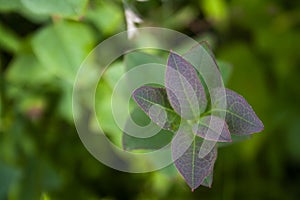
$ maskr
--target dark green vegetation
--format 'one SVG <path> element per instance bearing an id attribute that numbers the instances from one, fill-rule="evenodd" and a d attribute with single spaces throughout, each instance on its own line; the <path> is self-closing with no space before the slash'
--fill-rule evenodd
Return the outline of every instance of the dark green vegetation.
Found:
<path id="1" fill-rule="evenodd" d="M 97 44 L 112 35 L 126 29 L 123 6 L 120 1 L 81 0 L 51 1 L 23 0 L 0 0 L 1 93 L 0 154 L 0 199 L 164 199 L 297 199 L 300 195 L 300 105 L 299 65 L 300 61 L 300 1 L 260 0 L 247 1 L 239 0 L 165 1 L 153 0 L 146 2 L 129 1 L 129 5 L 134 7 L 144 21 L 141 26 L 151 25 L 175 29 L 196 38 L 200 35 L 210 41 L 217 58 L 232 64 L 232 71 L 227 86 L 243 95 L 264 123 L 266 129 L 261 133 L 255 134 L 251 139 L 219 149 L 214 171 L 214 183 L 211 189 L 201 187 L 192 193 L 180 176 L 171 177 L 163 171 L 145 174 L 129 174 L 116 171 L 104 166 L 92 157 L 83 146 L 74 128 L 71 105 L 72 83 L 78 67 L 89 51 Z M 105 96 L 111 92 L 109 81 L 97 94 L 99 118 L 110 121 L 109 113 L 105 113 Z M 118 131 L 107 122 L 107 127 L 103 127 L 112 140 L 119 140 L 113 136 Z M 120 60 L 115 63 L 115 69 L 124 63 Z"/>

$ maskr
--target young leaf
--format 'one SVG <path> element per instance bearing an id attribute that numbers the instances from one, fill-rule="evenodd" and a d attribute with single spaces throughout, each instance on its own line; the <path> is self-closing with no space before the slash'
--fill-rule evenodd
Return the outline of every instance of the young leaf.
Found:
<path id="1" fill-rule="evenodd" d="M 217 150 L 216 146 L 203 158 L 199 158 L 199 152 L 201 148 L 203 141 L 200 137 L 195 136 L 193 133 L 183 132 L 188 130 L 180 128 L 177 133 L 172 142 L 172 156 L 174 160 L 174 163 L 179 172 L 183 177 L 192 190 L 192 191 L 201 185 L 206 177 L 213 171 L 213 167 L 217 156 Z"/>
<path id="2" fill-rule="evenodd" d="M 228 127 L 225 121 L 225 120 L 222 119 L 218 117 L 210 115 L 211 116 L 205 116 L 200 119 L 198 123 L 193 126 L 193 132 L 199 136 L 207 140 L 210 140 L 220 142 L 231 142 L 231 138 L 230 133 L 228 129 Z"/>
<path id="3" fill-rule="evenodd" d="M 135 101 L 141 108 L 150 118 L 152 121 L 162 128 L 168 130 L 172 131 L 176 131 L 180 122 L 180 118 L 174 111 L 170 105 L 169 101 L 168 100 L 166 90 L 163 88 L 157 88 L 150 86 L 142 86 L 134 91 L 133 94 L 133 98 Z"/>
<path id="4" fill-rule="evenodd" d="M 206 109 L 207 101 L 204 89 L 199 79 L 196 71 L 193 66 L 182 57 L 172 52 L 171 52 L 168 59 L 167 70 L 166 68 L 165 84 L 168 96 L 171 104 L 175 111 L 185 119 L 193 119 L 199 116 Z"/>
<path id="5" fill-rule="evenodd" d="M 129 135 L 125 133 L 123 133 L 122 140 L 123 149 L 126 150 L 134 150 L 139 149 L 152 150 L 156 150 L 161 148 L 165 146 L 171 142 L 173 135 L 173 133 L 169 131 L 161 129 L 158 133 L 151 137 L 145 138 L 140 138 Z M 135 123 L 141 126 L 145 126 L 149 124 L 149 119 L 145 113 L 144 111 L 137 107 L 136 110 L 135 108 L 131 114 L 132 119 Z M 138 135 L 138 133 L 134 133 L 133 135 Z M 135 131 L 135 129 L 132 129 L 132 131 Z M 125 130 L 127 130 L 126 127 Z"/>
<path id="6" fill-rule="evenodd" d="M 221 101 L 224 101 L 224 96 L 220 91 L 220 89 L 216 89 L 212 95 L 218 95 L 215 97 L 219 100 L 212 105 L 211 114 L 218 116 L 222 114 L 226 113 L 226 117 L 225 119 L 228 126 L 230 132 L 237 135 L 246 135 L 262 131 L 264 129 L 264 125 L 254 112 L 252 108 L 242 96 L 231 90 L 226 89 L 226 97 L 227 109 L 225 110 L 216 109 L 216 105 Z"/>

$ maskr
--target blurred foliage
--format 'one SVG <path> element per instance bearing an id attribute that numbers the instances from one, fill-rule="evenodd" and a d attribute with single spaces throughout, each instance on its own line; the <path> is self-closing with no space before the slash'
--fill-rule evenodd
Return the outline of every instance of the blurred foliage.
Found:
<path id="1" fill-rule="evenodd" d="M 80 141 L 75 129 L 72 116 L 72 84 L 78 68 L 85 57 L 100 42 L 126 28 L 123 3 L 116 0 L 0 0 L 0 63 L 1 67 L 0 82 L 1 95 L 0 112 L 0 199 L 143 199 L 147 200 L 160 199 L 300 199 L 300 105 L 300 86 L 299 82 L 300 70 L 300 1 L 268 0 L 172 0 L 126 1 L 143 20 L 142 26 L 156 26 L 170 28 L 180 31 L 194 38 L 208 38 L 214 49 L 217 58 L 232 64 L 232 73 L 228 81 L 228 87 L 242 94 L 252 106 L 265 125 L 265 132 L 254 135 L 251 139 L 220 149 L 215 169 L 214 182 L 211 189 L 202 187 L 192 193 L 181 178 L 167 170 L 144 174 L 130 174 L 116 171 L 103 165 L 91 156 Z M 110 113 L 105 112 L 106 95 L 111 93 L 110 77 L 106 79 L 105 90 L 99 90 L 96 95 L 98 117 L 107 121 L 106 133 L 112 137 L 117 130 L 111 124 Z M 124 62 L 118 61 L 106 76 L 118 77 Z"/>

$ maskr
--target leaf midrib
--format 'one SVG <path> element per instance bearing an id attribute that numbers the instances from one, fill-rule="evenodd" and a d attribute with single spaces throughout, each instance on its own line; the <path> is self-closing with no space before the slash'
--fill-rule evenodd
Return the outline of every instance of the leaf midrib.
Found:
<path id="1" fill-rule="evenodd" d="M 193 149 L 192 164 L 192 186 L 194 191 L 195 183 L 194 183 L 195 181 L 194 179 L 196 178 L 194 177 L 195 171 L 195 159 L 196 151 L 195 153 L 196 145 L 196 136 L 194 136 L 193 143 Z"/>
<path id="2" fill-rule="evenodd" d="M 137 97 L 153 105 L 156 105 L 168 111 L 177 115 L 177 113 L 171 109 L 167 107 L 165 107 L 158 103 L 153 102 L 147 99 L 142 96 L 137 95 L 136 97 Z"/>
<path id="3" fill-rule="evenodd" d="M 256 124 L 250 121 L 249 121 L 242 117 L 228 110 L 218 109 L 213 109 L 211 110 L 207 113 L 211 113 L 215 111 L 219 112 L 217 111 L 222 112 L 228 112 L 228 113 L 233 115 L 242 120 L 254 126 L 258 126 Z"/>
<path id="4" fill-rule="evenodd" d="M 197 117 L 197 115 L 194 110 L 191 106 L 192 104 L 189 98 L 188 99 L 189 95 L 188 97 L 187 92 L 185 89 L 185 87 L 183 87 L 183 89 L 184 95 L 188 98 L 186 98 L 189 104 L 189 108 L 190 108 L 192 112 L 194 117 Z M 171 56 L 175 64 L 176 68 L 176 71 L 179 75 L 180 73 L 179 78 L 182 85 L 183 85 L 183 81 L 181 76 L 183 76 L 180 72 L 179 74 L 179 69 L 176 61 L 174 57 L 174 55 Z M 194 89 L 191 84 L 190 84 L 193 90 L 194 90 Z M 197 99 L 197 94 L 196 97 Z"/>

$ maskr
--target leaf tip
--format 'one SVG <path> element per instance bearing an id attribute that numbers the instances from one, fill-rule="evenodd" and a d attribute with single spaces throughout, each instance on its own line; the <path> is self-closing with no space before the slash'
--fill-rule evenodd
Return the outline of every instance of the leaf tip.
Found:
<path id="1" fill-rule="evenodd" d="M 260 122 L 258 126 L 259 126 L 258 130 L 259 128 L 259 132 L 263 131 L 265 127 L 264 126 L 263 122 L 260 120 L 258 121 Z"/>

